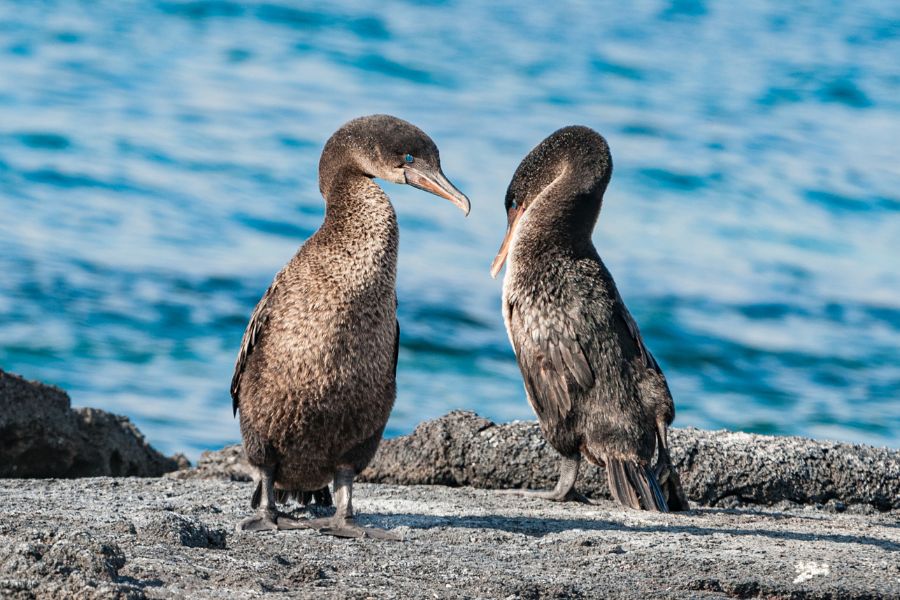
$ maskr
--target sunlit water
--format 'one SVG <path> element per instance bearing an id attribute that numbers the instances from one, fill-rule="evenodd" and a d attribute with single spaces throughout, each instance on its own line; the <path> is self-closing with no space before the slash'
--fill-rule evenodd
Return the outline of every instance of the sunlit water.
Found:
<path id="1" fill-rule="evenodd" d="M 430 133 L 441 148 L 445 172 L 473 201 L 468 220 L 450 204 L 412 189 L 386 184 L 400 218 L 399 316 L 402 327 L 398 399 L 387 435 L 409 432 L 420 420 L 467 407 L 498 420 L 531 417 L 499 313 L 500 284 L 487 273 L 505 228 L 501 197 L 517 164 L 531 147 L 562 124 L 589 124 L 609 138 L 616 168 L 594 240 L 670 381 L 678 409 L 677 425 L 805 435 L 891 445 L 900 445 L 900 9 L 896 2 L 820 3 L 802 10 L 789 3 L 616 3 L 607 5 L 535 2 L 353 2 L 301 3 L 107 2 L 2 2 L 0 19 L 0 368 L 63 386 L 76 403 L 127 414 L 161 450 L 197 452 L 239 439 L 228 392 L 233 362 L 248 315 L 273 276 L 323 218 L 315 169 L 322 144 L 341 123 L 358 115 L 385 111 L 409 119 Z"/>

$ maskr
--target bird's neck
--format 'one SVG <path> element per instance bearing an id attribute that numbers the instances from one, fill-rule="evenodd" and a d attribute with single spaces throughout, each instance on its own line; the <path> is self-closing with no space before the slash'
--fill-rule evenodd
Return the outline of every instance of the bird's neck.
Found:
<path id="1" fill-rule="evenodd" d="M 397 216 L 389 198 L 382 188 L 370 178 L 361 174 L 353 176 L 349 175 L 331 187 L 325 199 L 325 220 L 321 228 L 323 233 L 327 232 L 332 238 L 340 239 L 362 251 L 382 245 L 396 243 L 397 233 Z"/>
<path id="2" fill-rule="evenodd" d="M 331 189 L 325 200 L 325 220 L 314 236 L 321 256 L 329 256 L 329 270 L 339 283 L 342 295 L 349 297 L 366 296 L 391 297 L 396 284 L 398 232 L 396 215 L 389 199 L 382 189 L 368 177 L 362 176 L 343 180 Z"/>
<path id="3" fill-rule="evenodd" d="M 395 291 L 398 242 L 398 229 L 396 215 L 388 197 L 361 165 L 354 147 L 352 135 L 342 127 L 326 143 L 319 162 L 319 188 L 326 202 L 325 218 L 320 228 L 309 242 L 313 246 L 326 283 L 333 286 L 333 292 L 344 298 L 364 299 L 366 303 L 391 302 Z"/>
<path id="4" fill-rule="evenodd" d="M 556 260 L 564 256 L 581 254 L 593 248 L 591 236 L 598 217 L 606 182 L 598 178 L 595 173 L 576 164 L 562 168 L 556 178 L 534 199 L 521 218 L 511 251 L 511 255 L 533 261 L 540 260 Z"/>

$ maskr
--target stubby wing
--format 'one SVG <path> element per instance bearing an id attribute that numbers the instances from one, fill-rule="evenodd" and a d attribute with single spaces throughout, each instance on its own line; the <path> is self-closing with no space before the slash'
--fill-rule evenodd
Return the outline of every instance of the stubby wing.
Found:
<path id="1" fill-rule="evenodd" d="M 239 398 L 241 381 L 250 355 L 261 336 L 268 317 L 270 301 L 277 287 L 277 282 L 273 282 L 254 309 L 247 327 L 243 336 L 231 384 L 230 391 L 233 402 L 233 411 L 235 415 L 239 407 Z"/>
<path id="2" fill-rule="evenodd" d="M 662 371 L 655 359 L 646 347 L 641 336 L 637 325 L 621 298 L 617 298 L 620 309 L 614 312 L 613 325 L 621 347 L 626 359 L 632 360 L 637 358 L 641 366 L 662 375 Z"/>
<path id="3" fill-rule="evenodd" d="M 553 316 L 533 313 L 512 304 L 508 307 L 511 330 L 511 338 L 527 391 L 539 419 L 550 425 L 563 421 L 573 407 L 573 394 L 580 390 L 588 390 L 594 385 L 594 373 L 575 332 L 575 325 L 569 317 L 561 313 Z"/>
<path id="4" fill-rule="evenodd" d="M 652 405 L 657 418 L 663 417 L 667 424 L 671 424 L 675 413 L 674 405 L 665 375 L 656 360 L 647 348 L 644 343 L 635 321 L 622 302 L 620 298 L 616 298 L 620 304 L 620 310 L 615 311 L 612 325 L 625 359 L 631 367 L 637 369 L 636 375 L 639 379 L 644 401 Z"/>

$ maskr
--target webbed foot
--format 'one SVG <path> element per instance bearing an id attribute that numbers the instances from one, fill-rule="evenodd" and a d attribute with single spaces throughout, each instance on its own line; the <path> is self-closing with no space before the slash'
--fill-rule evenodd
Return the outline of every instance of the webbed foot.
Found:
<path id="1" fill-rule="evenodd" d="M 326 518 L 314 519 L 303 522 L 306 527 L 314 528 L 320 533 L 337 537 L 346 538 L 368 538 L 392 541 L 403 541 L 403 537 L 399 533 L 372 527 L 366 527 L 358 525 L 353 518 L 330 517 L 332 518 Z"/>
<path id="2" fill-rule="evenodd" d="M 558 489 L 548 490 L 512 489 L 502 490 L 498 490 L 499 493 L 507 495 L 517 495 L 531 498 L 547 500 L 557 502 L 575 502 L 592 505 L 593 501 L 580 492 L 573 488 L 563 492 Z"/>
<path id="3" fill-rule="evenodd" d="M 503 494 L 518 495 L 557 502 L 577 502 L 591 505 L 595 503 L 575 489 L 580 460 L 580 454 L 576 453 L 570 456 L 562 456 L 560 463 L 560 474 L 556 486 L 551 490 L 540 490 L 518 489 L 498 490 Z"/>
<path id="4" fill-rule="evenodd" d="M 305 520 L 296 519 L 285 513 L 279 512 L 273 512 L 259 511 L 257 514 L 241 521 L 238 527 L 238 531 L 261 531 L 282 530 L 303 529 L 308 528 L 305 524 Z"/>
<path id="5" fill-rule="evenodd" d="M 255 515 L 242 520 L 238 525 L 237 530 L 240 531 L 267 531 L 279 529 L 277 523 L 273 515 L 261 511 Z"/>
<path id="6" fill-rule="evenodd" d="M 282 530 L 288 530 L 305 529 L 309 528 L 307 524 L 308 520 L 300 520 L 283 513 L 278 513 L 276 519 L 277 529 Z"/>

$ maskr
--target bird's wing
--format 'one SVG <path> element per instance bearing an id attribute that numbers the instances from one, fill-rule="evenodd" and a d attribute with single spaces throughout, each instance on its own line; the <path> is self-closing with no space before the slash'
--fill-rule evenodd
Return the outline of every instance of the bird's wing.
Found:
<path id="1" fill-rule="evenodd" d="M 641 393 L 644 401 L 652 405 L 657 418 L 664 417 L 666 423 L 670 425 L 674 418 L 675 410 L 674 404 L 665 375 L 654 357 L 645 345 L 636 323 L 619 296 L 615 298 L 620 310 L 614 311 L 612 325 L 613 331 L 618 340 L 624 359 L 634 369 L 634 373 L 640 383 Z"/>
<path id="2" fill-rule="evenodd" d="M 241 380 L 249 358 L 263 331 L 264 326 L 268 318 L 270 306 L 270 301 L 277 287 L 277 280 L 272 283 L 258 303 L 255 308 L 243 336 L 239 353 L 236 362 L 230 389 L 231 396 L 233 401 L 233 411 L 235 415 L 239 406 L 239 399 Z"/>
<path id="3" fill-rule="evenodd" d="M 396 378 L 396 376 L 398 361 L 400 341 L 400 330 L 399 319 L 396 322 L 396 332 L 394 348 L 394 374 Z"/>
<path id="4" fill-rule="evenodd" d="M 584 349 L 579 342 L 576 331 L 578 320 L 560 312 L 554 315 L 539 314 L 524 310 L 514 304 L 508 306 L 511 329 L 511 338 L 527 391 L 539 419 L 549 425 L 562 422 L 572 409 L 574 392 L 591 389 L 594 383 L 594 375 Z"/>
<path id="5" fill-rule="evenodd" d="M 618 310 L 613 311 L 613 328 L 625 358 L 629 362 L 637 359 L 642 367 L 662 375 L 662 370 L 655 359 L 646 347 L 635 321 L 617 293 Z"/>

